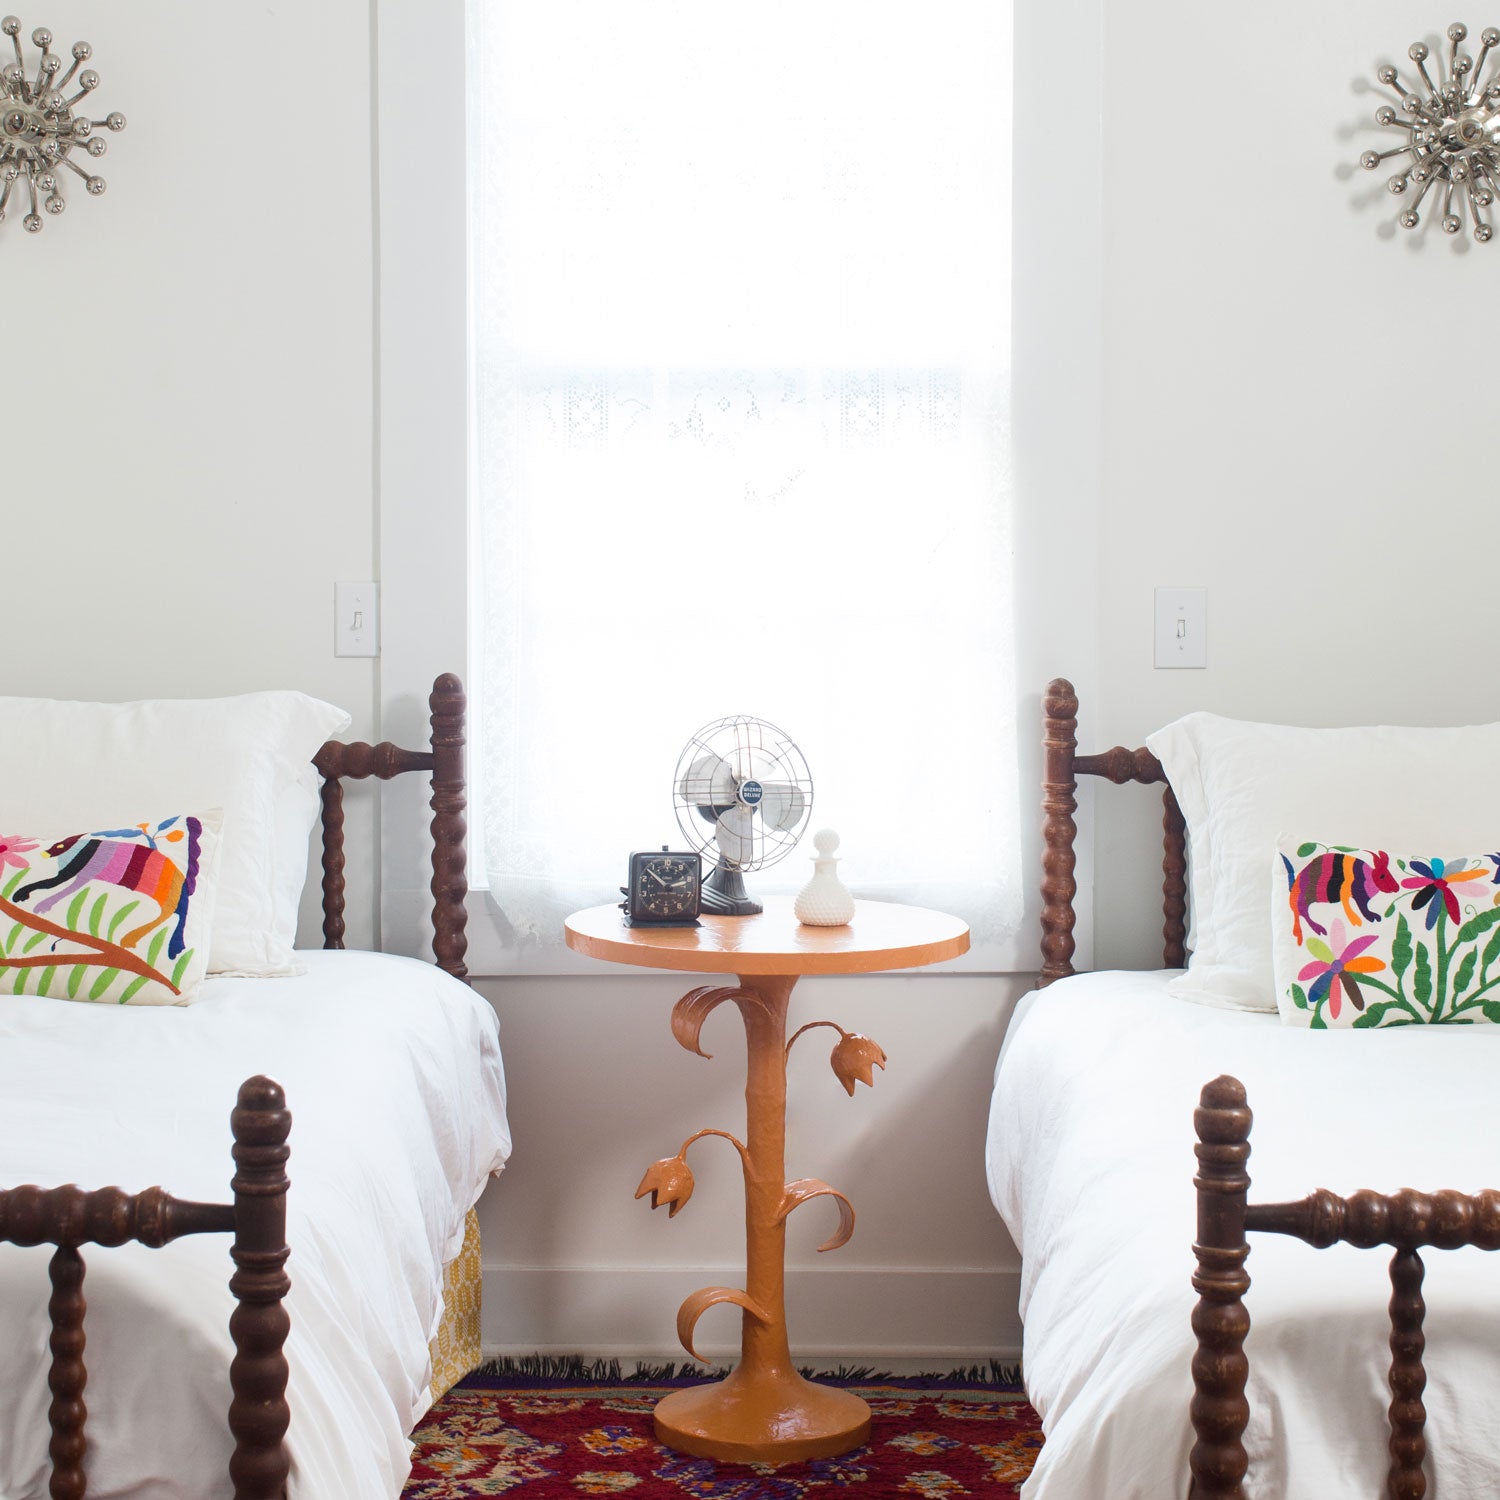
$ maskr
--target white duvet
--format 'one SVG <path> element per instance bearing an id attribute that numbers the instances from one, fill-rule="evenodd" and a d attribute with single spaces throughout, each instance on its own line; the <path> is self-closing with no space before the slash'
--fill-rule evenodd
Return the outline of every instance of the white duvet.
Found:
<path id="1" fill-rule="evenodd" d="M 440 1322 L 442 1267 L 459 1249 L 466 1212 L 510 1151 L 496 1020 L 481 997 L 429 964 L 379 954 L 302 953 L 308 973 L 291 979 L 212 978 L 198 1002 L 187 1008 L 116 1007 L 23 997 L 0 998 L 0 1185 L 162 1186 L 181 1198 L 228 1202 L 231 1171 L 229 1117 L 240 1081 L 261 1072 L 283 1083 L 292 1116 L 288 1229 L 291 1500 L 380 1500 L 398 1496 L 409 1467 L 408 1432 L 427 1402 L 429 1341 Z M 164 1247 L 85 1248 L 89 1500 L 211 1500 L 228 1495 L 229 1235 L 204 1235 Z M 47 1248 L 0 1247 L 0 1500 L 42 1500 L 47 1491 Z"/>
<path id="2" fill-rule="evenodd" d="M 1021 1250 L 1026 1387 L 1045 1424 L 1046 1444 L 1023 1494 L 1027 1500 L 1156 1500 L 1187 1495 L 1194 1217 L 1192 1113 L 1202 1084 L 1223 1072 L 1242 1079 L 1252 1108 L 1251 1202 L 1301 1198 L 1313 1189 L 1500 1188 L 1500 1026 L 1470 1026 L 1319 1032 L 1281 1026 L 1276 1016 L 1218 1011 L 1166 996 L 1167 974 L 1102 973 L 1072 977 L 1028 998 L 1013 1023 L 997 1072 L 986 1151 L 992 1196 Z M 1385 1493 L 1389 1250 L 1313 1249 L 1288 1236 L 1250 1236 L 1248 1494 L 1251 1500 L 1364 1500 Z M 1426 1251 L 1429 1482 L 1431 1500 L 1493 1500 L 1500 1492 L 1500 1254 Z"/>

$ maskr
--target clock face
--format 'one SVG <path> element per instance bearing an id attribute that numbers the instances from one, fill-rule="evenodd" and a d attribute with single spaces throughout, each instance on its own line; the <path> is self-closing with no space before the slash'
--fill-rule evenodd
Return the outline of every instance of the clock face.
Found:
<path id="1" fill-rule="evenodd" d="M 636 862 L 631 894 L 631 905 L 635 916 L 659 919 L 692 918 L 697 916 L 699 905 L 700 862 L 696 856 L 664 853 L 640 857 Z"/>

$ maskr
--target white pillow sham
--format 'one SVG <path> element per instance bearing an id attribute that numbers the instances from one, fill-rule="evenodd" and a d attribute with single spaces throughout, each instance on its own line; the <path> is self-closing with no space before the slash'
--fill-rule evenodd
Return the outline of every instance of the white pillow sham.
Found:
<path id="1" fill-rule="evenodd" d="M 210 972 L 266 976 L 299 972 L 293 955 L 298 907 L 306 873 L 307 841 L 318 812 L 317 777 L 309 762 L 323 742 L 347 728 L 351 719 L 343 710 L 297 692 L 280 691 L 213 699 L 152 700 L 115 704 L 0 697 L 0 829 L 107 827 L 137 816 L 139 808 L 221 807 L 224 813 L 211 941 Z"/>
<path id="2" fill-rule="evenodd" d="M 1488 848 L 1500 835 L 1500 724 L 1454 728 L 1369 727 L 1314 729 L 1239 721 L 1195 712 L 1148 737 L 1147 745 L 1160 761 L 1188 824 L 1195 945 L 1186 971 L 1168 986 L 1175 996 L 1225 1008 L 1276 1011 L 1271 930 L 1266 901 L 1266 873 L 1283 829 L 1337 829 L 1340 837 L 1365 848 Z"/>

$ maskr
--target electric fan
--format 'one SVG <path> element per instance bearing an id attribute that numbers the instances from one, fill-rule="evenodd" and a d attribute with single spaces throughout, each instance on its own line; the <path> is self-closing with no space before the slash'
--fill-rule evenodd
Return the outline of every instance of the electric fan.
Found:
<path id="1" fill-rule="evenodd" d="M 702 885 L 701 909 L 723 915 L 749 915 L 764 909 L 746 894 L 742 873 L 770 866 L 793 850 L 811 813 L 813 785 L 805 760 L 795 744 L 777 726 L 753 717 L 729 716 L 710 723 L 693 735 L 681 754 L 674 779 L 674 803 L 679 827 L 699 854 L 716 855 L 716 866 Z"/>

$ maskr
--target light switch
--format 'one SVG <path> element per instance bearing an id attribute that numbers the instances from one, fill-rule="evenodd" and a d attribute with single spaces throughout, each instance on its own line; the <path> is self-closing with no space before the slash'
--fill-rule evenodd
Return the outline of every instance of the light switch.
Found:
<path id="1" fill-rule="evenodd" d="M 1158 587 L 1155 591 L 1155 667 L 1159 669 L 1206 668 L 1206 589 Z"/>
<path id="2" fill-rule="evenodd" d="M 336 625 L 335 654 L 342 657 L 376 657 L 379 653 L 379 585 L 372 581 L 358 582 L 337 582 L 335 588 Z"/>

